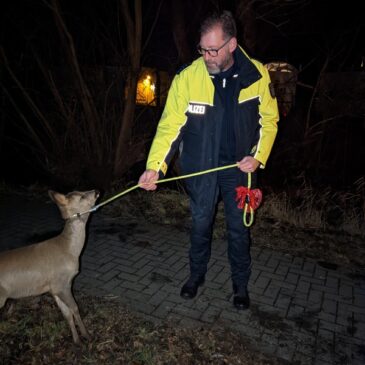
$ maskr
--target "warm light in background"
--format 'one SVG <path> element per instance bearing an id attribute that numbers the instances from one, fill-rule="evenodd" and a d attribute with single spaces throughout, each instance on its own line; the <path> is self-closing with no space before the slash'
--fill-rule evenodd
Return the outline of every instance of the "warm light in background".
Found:
<path id="1" fill-rule="evenodd" d="M 151 72 L 146 71 L 142 71 L 142 72 L 138 81 L 137 88 L 136 103 L 138 104 L 145 105 L 156 106 L 156 97 L 155 93 L 156 87 L 156 76 Z"/>

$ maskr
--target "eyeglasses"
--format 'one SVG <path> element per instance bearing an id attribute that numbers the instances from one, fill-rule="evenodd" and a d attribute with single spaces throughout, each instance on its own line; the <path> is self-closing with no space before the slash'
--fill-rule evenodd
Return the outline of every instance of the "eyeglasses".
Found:
<path id="1" fill-rule="evenodd" d="M 202 48 L 199 44 L 197 47 L 198 53 L 202 55 L 205 55 L 207 53 L 210 55 L 208 56 L 214 57 L 218 56 L 218 54 L 219 50 L 223 48 L 224 46 L 228 44 L 228 42 L 233 38 L 229 38 L 223 45 L 216 49 L 208 49 Z"/>

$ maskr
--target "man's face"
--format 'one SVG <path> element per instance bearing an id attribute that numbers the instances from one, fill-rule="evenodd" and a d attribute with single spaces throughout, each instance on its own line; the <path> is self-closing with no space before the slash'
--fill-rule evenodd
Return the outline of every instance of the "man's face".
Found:
<path id="1" fill-rule="evenodd" d="M 202 49 L 206 50 L 215 49 L 215 50 L 219 49 L 217 56 L 214 57 L 207 52 L 202 55 L 207 68 L 210 74 L 217 74 L 221 72 L 226 70 L 232 66 L 234 62 L 233 57 L 233 52 L 236 48 L 237 44 L 236 38 L 232 38 L 227 42 L 228 38 L 224 36 L 222 29 L 219 25 L 208 32 L 202 35 L 201 36 L 199 45 Z M 224 45 L 225 41 L 227 43 Z"/>

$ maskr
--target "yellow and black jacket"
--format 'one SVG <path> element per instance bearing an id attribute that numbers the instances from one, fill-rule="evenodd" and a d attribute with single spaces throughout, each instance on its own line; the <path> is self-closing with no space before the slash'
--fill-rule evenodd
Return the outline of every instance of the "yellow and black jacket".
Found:
<path id="1" fill-rule="evenodd" d="M 176 75 L 170 88 L 166 104 L 152 144 L 147 163 L 147 168 L 158 171 L 161 176 L 165 175 L 169 163 L 180 144 L 180 163 L 182 171 L 185 174 L 217 167 L 219 162 L 220 133 L 224 111 L 202 57 L 200 57 Z M 241 160 L 244 156 L 251 155 L 261 163 L 261 167 L 265 166 L 274 142 L 277 131 L 277 124 L 279 117 L 276 99 L 270 92 L 270 77 L 266 68 L 259 62 L 251 58 L 238 46 L 234 53 L 237 75 L 238 99 L 233 111 L 236 146 L 236 161 Z M 204 175 L 198 179 L 204 185 L 211 177 Z M 238 185 L 243 183 L 238 181 Z"/>

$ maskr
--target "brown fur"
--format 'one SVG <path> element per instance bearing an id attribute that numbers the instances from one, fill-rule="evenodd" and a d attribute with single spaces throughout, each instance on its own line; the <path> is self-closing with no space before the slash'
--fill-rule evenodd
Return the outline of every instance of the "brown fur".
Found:
<path id="1" fill-rule="evenodd" d="M 83 337 L 90 338 L 79 314 L 79 310 L 72 293 L 72 283 L 79 270 L 79 257 L 85 242 L 85 228 L 89 213 L 76 218 L 66 219 L 75 214 L 87 211 L 93 207 L 99 195 L 96 190 L 85 192 L 73 192 L 65 195 L 49 190 L 49 195 L 59 208 L 62 216 L 66 221 L 64 229 L 60 235 L 42 242 L 0 253 L 0 309 L 9 297 L 15 299 L 24 297 L 40 295 L 47 292 L 51 293 L 71 329 L 74 342 L 79 344 L 80 340 L 75 325 L 75 320 Z"/>

